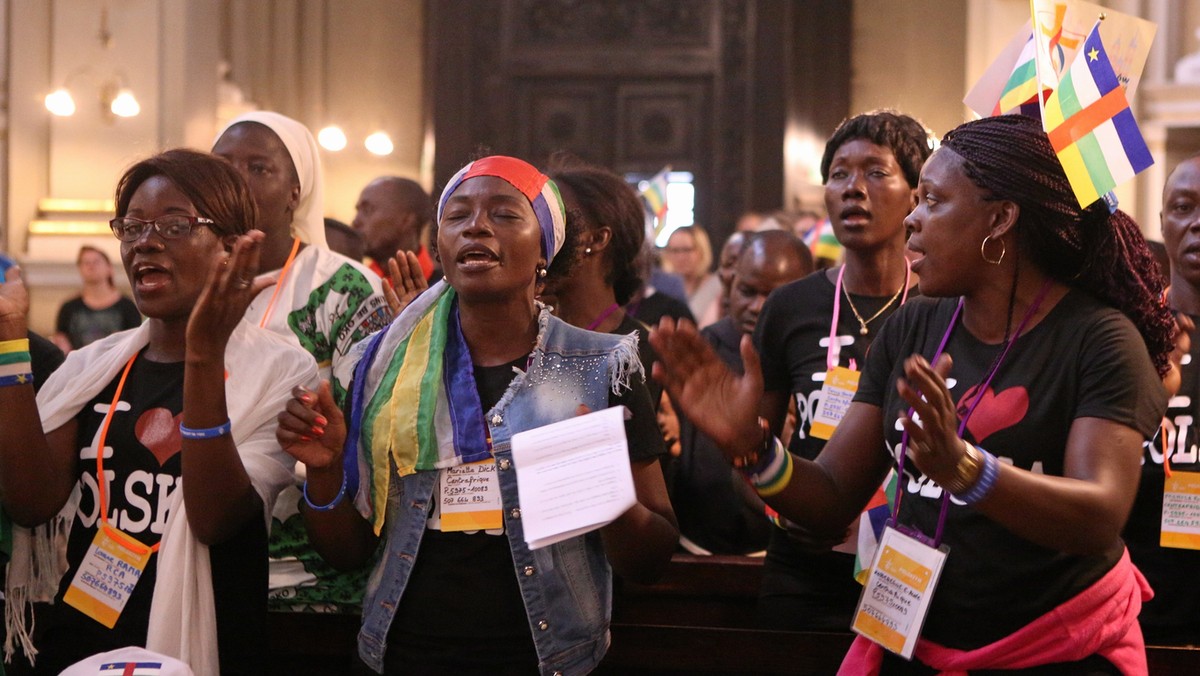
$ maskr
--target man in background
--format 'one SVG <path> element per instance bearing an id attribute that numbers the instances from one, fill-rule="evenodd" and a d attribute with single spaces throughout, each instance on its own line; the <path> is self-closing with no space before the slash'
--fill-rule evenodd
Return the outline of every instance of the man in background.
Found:
<path id="1" fill-rule="evenodd" d="M 669 475 L 672 501 L 678 518 L 683 546 L 693 553 L 742 554 L 765 550 L 771 525 L 765 514 L 762 502 L 737 471 L 732 469 L 719 448 L 685 419 L 680 417 L 680 453 Z M 808 248 L 796 237 L 784 230 L 771 230 L 748 234 L 734 270 L 729 299 L 729 315 L 701 331 L 723 361 L 739 374 L 744 372 L 739 347 L 742 337 L 753 334 L 765 299 L 776 288 L 813 272 L 813 260 Z"/>
<path id="2" fill-rule="evenodd" d="M 410 251 L 416 254 L 426 280 L 433 279 L 435 271 L 434 262 L 422 240 L 432 220 L 432 204 L 429 196 L 419 184 L 411 180 L 393 176 L 386 176 L 372 180 L 362 191 L 356 204 L 356 214 L 351 226 L 362 235 L 369 267 L 381 277 L 388 277 L 386 262 L 399 251 Z"/>

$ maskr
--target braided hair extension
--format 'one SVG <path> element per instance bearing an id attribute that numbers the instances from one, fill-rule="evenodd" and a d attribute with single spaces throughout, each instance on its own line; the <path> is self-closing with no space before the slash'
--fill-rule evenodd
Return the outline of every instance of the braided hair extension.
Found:
<path id="1" fill-rule="evenodd" d="M 1122 211 L 1111 213 L 1102 199 L 1081 210 L 1060 163 L 1039 121 L 1020 115 L 1005 115 L 968 122 L 947 133 L 941 144 L 961 157 L 967 176 L 994 200 L 1010 200 L 1019 206 L 1016 235 L 1020 250 L 1031 257 L 1039 268 L 1058 281 L 1090 293 L 1125 314 L 1138 329 L 1160 374 L 1166 372 L 1176 326 L 1168 308 L 1161 302 L 1163 283 L 1154 273 L 1157 265 L 1135 221 Z"/>

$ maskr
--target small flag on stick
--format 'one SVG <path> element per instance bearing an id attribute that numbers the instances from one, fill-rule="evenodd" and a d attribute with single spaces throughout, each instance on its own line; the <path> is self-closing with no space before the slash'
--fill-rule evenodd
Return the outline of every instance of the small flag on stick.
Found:
<path id="1" fill-rule="evenodd" d="M 1117 186 L 1153 164 L 1153 159 L 1138 128 L 1125 93 L 1104 49 L 1097 22 L 1060 81 L 1058 89 L 1046 100 L 1044 124 L 1049 137 L 1081 206 L 1086 207 Z"/>
<path id="2" fill-rule="evenodd" d="M 649 210 L 660 222 L 664 221 L 668 209 L 667 192 L 671 167 L 667 166 L 650 179 L 641 194 Z"/>

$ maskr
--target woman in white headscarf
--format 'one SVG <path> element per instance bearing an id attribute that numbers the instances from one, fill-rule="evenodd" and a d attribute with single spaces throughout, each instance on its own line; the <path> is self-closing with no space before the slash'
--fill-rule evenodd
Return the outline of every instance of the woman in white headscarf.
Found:
<path id="1" fill-rule="evenodd" d="M 331 376 L 354 344 L 387 324 L 392 315 L 383 295 L 380 278 L 360 263 L 327 249 L 324 233 L 322 175 L 317 143 L 302 123 L 274 112 L 254 111 L 234 119 L 217 138 L 212 152 L 230 161 L 248 183 L 258 211 L 258 228 L 264 232 L 261 269 L 277 277 L 277 284 L 256 295 L 246 313 L 246 320 L 288 338 L 312 354 L 324 379 L 330 380 L 338 402 L 350 383 Z M 309 545 L 298 511 L 301 496 L 297 486 L 288 487 L 280 497 L 271 534 L 271 607 L 277 609 L 311 609 L 355 612 L 359 606 L 364 577 L 338 573 L 321 564 Z"/>

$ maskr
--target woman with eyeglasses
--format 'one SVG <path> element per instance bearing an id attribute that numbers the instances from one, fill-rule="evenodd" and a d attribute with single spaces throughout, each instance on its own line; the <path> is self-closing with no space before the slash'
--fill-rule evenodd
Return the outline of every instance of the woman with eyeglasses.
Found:
<path id="1" fill-rule="evenodd" d="M 139 645 L 186 660 L 196 674 L 261 673 L 266 610 L 267 522 L 277 493 L 291 481 L 292 462 L 275 441 L 276 416 L 293 387 L 316 382 L 316 367 L 308 354 L 242 319 L 250 299 L 272 282 L 256 280 L 262 235 L 253 229 L 256 213 L 245 183 L 226 161 L 194 151 L 172 150 L 137 163 L 122 176 L 116 191 L 117 216 L 111 223 L 138 308 L 149 319 L 141 327 L 112 335 L 73 353 L 36 396 L 23 363 L 27 291 L 12 271 L 0 289 L 0 490 L 3 505 L 16 523 L 35 531 L 17 535 L 8 582 L 9 634 L 35 662 L 35 673 L 53 674 L 84 657 L 128 645 Z M 38 617 L 37 640 L 32 640 L 25 604 L 46 593 L 55 603 Z M 66 537 L 65 569 L 53 545 L 56 537 Z"/>

